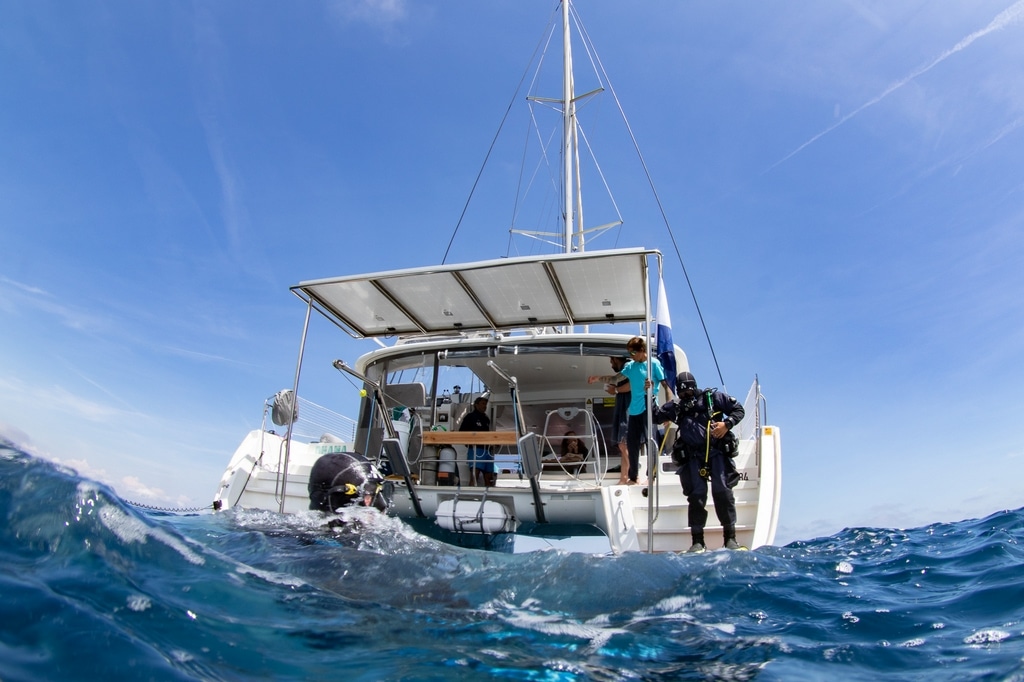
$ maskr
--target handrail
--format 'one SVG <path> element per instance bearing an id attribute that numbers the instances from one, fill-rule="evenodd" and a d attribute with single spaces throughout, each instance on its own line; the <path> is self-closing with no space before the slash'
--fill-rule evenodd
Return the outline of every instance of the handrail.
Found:
<path id="1" fill-rule="evenodd" d="M 501 378 L 505 380 L 509 388 L 514 416 L 515 434 L 517 441 L 519 437 L 525 434 L 525 420 L 523 416 L 521 402 L 518 395 L 518 381 L 516 377 L 509 374 L 492 360 L 488 360 L 487 365 L 492 370 Z"/>
<path id="2" fill-rule="evenodd" d="M 278 478 L 280 493 L 279 512 L 283 514 L 285 510 L 287 491 L 287 483 L 293 430 L 295 419 L 290 419 L 287 428 L 284 445 L 284 462 L 278 473 Z M 303 363 L 305 349 L 312 309 L 312 301 L 307 308 L 292 389 L 292 395 L 297 397 L 301 370 Z M 277 488 L 277 482 L 274 487 Z"/>
<path id="3" fill-rule="evenodd" d="M 759 477 L 762 458 L 762 429 L 763 425 L 767 424 L 767 412 L 766 399 L 760 391 L 759 376 L 755 374 L 754 386 L 755 386 L 755 419 L 756 446 L 755 455 Z"/>
<path id="4" fill-rule="evenodd" d="M 488 360 L 487 364 L 496 374 L 507 382 L 509 388 L 515 419 L 515 425 L 517 440 L 525 434 L 525 419 L 522 412 L 522 407 L 518 392 L 518 382 L 517 378 L 509 374 L 492 360 Z M 538 473 L 529 479 L 536 512 L 537 523 L 547 523 L 538 480 L 540 474 Z"/>
<path id="5" fill-rule="evenodd" d="M 661 473 L 661 458 L 664 453 L 665 446 L 672 431 L 675 425 L 671 423 L 666 429 L 661 443 L 658 447 L 655 459 L 656 465 L 652 470 L 655 472 L 653 476 L 649 476 L 648 489 L 648 504 L 654 508 L 654 514 L 650 523 L 651 528 L 660 516 L 660 499 L 661 487 L 657 480 Z M 653 441 L 653 433 L 651 439 Z"/>
<path id="6" fill-rule="evenodd" d="M 379 383 L 373 381 L 357 372 L 341 359 L 337 359 L 332 364 L 337 370 L 345 372 L 369 385 L 372 389 L 373 403 L 381 415 L 381 420 L 390 440 L 399 438 L 384 401 L 382 388 Z M 415 483 L 409 473 L 404 473 L 403 477 L 410 495 L 411 501 L 418 517 L 427 518 L 421 507 Z M 408 463 L 401 466 L 408 472 Z M 405 458 L 404 451 L 399 454 Z"/>

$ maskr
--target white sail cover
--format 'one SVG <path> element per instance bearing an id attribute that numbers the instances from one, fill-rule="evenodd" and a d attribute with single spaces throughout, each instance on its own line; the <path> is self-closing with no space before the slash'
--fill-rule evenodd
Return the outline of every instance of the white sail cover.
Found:
<path id="1" fill-rule="evenodd" d="M 447 266 L 438 266 L 308 281 L 291 287 L 294 292 L 359 337 L 368 337 L 567 326 L 616 322 L 645 321 L 649 304 L 648 256 L 660 256 L 659 251 L 639 248 L 502 259 Z"/>

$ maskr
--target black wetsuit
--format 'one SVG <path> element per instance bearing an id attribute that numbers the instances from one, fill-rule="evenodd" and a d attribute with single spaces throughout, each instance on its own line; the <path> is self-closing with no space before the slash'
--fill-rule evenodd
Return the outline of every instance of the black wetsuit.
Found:
<path id="1" fill-rule="evenodd" d="M 707 517 L 708 480 L 710 479 L 716 514 L 724 529 L 727 537 L 734 537 L 736 521 L 736 506 L 732 489 L 740 480 L 733 458 L 735 454 L 735 436 L 730 433 L 718 440 L 708 435 L 709 424 L 724 420 L 730 429 L 742 420 L 745 414 L 743 406 L 731 395 L 712 389 L 705 389 L 681 405 L 680 400 L 674 400 L 657 409 L 654 415 L 655 423 L 674 421 L 679 427 L 672 458 L 681 465 L 678 470 L 683 490 L 689 502 L 688 519 L 691 531 L 702 536 Z"/>

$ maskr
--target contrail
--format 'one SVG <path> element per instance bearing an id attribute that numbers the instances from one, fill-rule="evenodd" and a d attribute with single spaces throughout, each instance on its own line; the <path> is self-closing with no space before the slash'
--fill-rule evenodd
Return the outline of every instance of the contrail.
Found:
<path id="1" fill-rule="evenodd" d="M 995 31 L 1002 29 L 1024 17 L 1024 0 L 1019 0 L 995 17 L 986 27 L 970 34 L 951 48 L 945 51 L 926 65 L 917 69 L 902 79 L 892 84 L 881 93 L 844 116 L 838 121 L 821 132 L 815 135 L 765 170 L 765 174 L 788 160 L 804 149 L 843 124 L 866 109 L 876 104 L 893 92 L 913 80 L 927 72 L 954 54 L 961 51 L 980 38 Z"/>

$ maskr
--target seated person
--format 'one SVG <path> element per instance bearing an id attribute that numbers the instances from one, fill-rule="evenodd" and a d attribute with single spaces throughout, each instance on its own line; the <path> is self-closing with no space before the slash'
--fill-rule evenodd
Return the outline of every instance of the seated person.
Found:
<path id="1" fill-rule="evenodd" d="M 589 451 L 576 436 L 575 432 L 571 430 L 566 432 L 563 438 L 561 448 L 560 461 L 565 462 L 580 462 L 585 460 Z"/>

